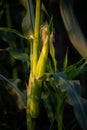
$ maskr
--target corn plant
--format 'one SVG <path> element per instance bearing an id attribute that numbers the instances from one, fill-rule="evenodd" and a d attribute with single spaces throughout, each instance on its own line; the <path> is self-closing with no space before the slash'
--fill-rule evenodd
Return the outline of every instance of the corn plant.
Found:
<path id="1" fill-rule="evenodd" d="M 57 122 L 57 128 L 55 129 L 62 130 L 63 130 L 63 112 L 65 103 L 68 102 L 68 104 L 72 105 L 74 109 L 76 117 L 81 126 L 84 130 L 87 128 L 87 116 L 86 114 L 87 100 L 81 97 L 79 92 L 80 88 L 80 84 L 76 81 L 71 81 L 78 75 L 83 72 L 87 70 L 86 66 L 87 62 L 82 59 L 80 61 L 73 65 L 69 66 L 67 66 L 68 62 L 68 52 L 67 50 L 63 65 L 63 71 L 59 72 L 57 68 L 57 62 L 55 56 L 55 49 L 53 43 L 54 36 L 53 33 L 53 22 L 51 17 L 49 21 L 47 21 L 42 27 L 41 24 L 41 11 L 43 3 L 41 0 L 36 0 L 35 9 L 35 15 L 34 13 L 32 0 L 26 0 L 25 3 L 27 11 L 26 15 L 23 20 L 22 23 L 23 34 L 14 29 L 10 28 L 0 27 L 0 31 L 1 37 L 4 40 L 8 42 L 12 42 L 13 40 L 12 41 L 8 37 L 15 33 L 16 37 L 21 37 L 21 42 L 23 42 L 23 40 L 27 41 L 27 44 L 29 48 L 29 53 L 25 50 L 20 51 L 17 47 L 9 46 L 8 48 L 4 49 L 4 51 L 8 51 L 11 56 L 15 59 L 17 60 L 21 60 L 23 64 L 26 63 L 25 70 L 26 65 L 29 70 L 29 72 L 26 77 L 28 77 L 26 80 L 26 97 L 11 81 L 1 74 L 0 75 L 0 81 L 2 81 L 6 83 L 5 87 L 8 92 L 14 97 L 16 97 L 16 103 L 18 107 L 21 111 L 21 109 L 25 108 L 26 110 L 27 130 L 34 130 L 38 129 L 37 123 L 36 123 L 38 118 L 40 114 L 41 102 L 43 102 L 45 108 L 50 122 L 50 130 L 53 129 L 53 125 Z M 29 22 L 32 24 L 29 28 Z M 50 54 L 52 61 L 50 60 L 49 55 Z M 60 6 L 62 1 L 63 0 L 60 0 Z M 86 54 L 81 56 L 86 57 Z M 46 12 L 46 9 L 43 10 Z M 30 18 L 31 21 L 29 21 L 29 18 Z M 3 51 L 3 49 L 0 50 Z M 52 62 L 53 64 L 50 63 Z"/>

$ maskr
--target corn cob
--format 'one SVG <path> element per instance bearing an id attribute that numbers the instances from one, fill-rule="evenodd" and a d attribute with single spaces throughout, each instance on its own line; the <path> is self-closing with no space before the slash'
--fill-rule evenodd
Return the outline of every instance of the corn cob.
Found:
<path id="1" fill-rule="evenodd" d="M 45 70 L 47 58 L 48 56 L 48 52 L 49 42 L 49 38 L 48 29 L 46 25 L 44 29 L 43 27 L 42 38 L 43 45 L 42 50 L 37 64 L 36 71 L 36 77 L 37 79 L 43 75 Z"/>

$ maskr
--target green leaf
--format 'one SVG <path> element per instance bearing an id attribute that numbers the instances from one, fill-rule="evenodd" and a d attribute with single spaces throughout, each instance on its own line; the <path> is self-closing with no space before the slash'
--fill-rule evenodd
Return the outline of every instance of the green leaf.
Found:
<path id="1" fill-rule="evenodd" d="M 26 103 L 24 95 L 22 93 L 17 87 L 18 86 L 14 86 L 16 85 L 14 84 L 8 79 L 2 75 L 0 73 L 0 80 L 3 81 L 4 86 L 9 93 L 10 94 L 13 96 L 17 105 L 20 110 L 23 109 L 24 109 L 25 105 L 25 101 Z"/>
<path id="2" fill-rule="evenodd" d="M 12 57 L 16 59 L 16 60 L 20 60 L 24 62 L 29 62 L 29 58 L 28 54 L 21 52 L 18 50 L 9 49 L 9 51 Z"/>
<path id="3" fill-rule="evenodd" d="M 11 35 L 12 37 L 12 34 L 16 34 L 15 35 L 25 39 L 29 40 L 29 39 L 16 30 L 14 29 L 2 27 L 0 27 L 0 34 L 1 36 L 0 37 L 7 39 L 6 38 L 4 35 L 5 34 L 6 36 L 6 33 L 11 33 L 9 35 L 9 37 L 11 40 L 12 42 L 13 40 L 10 36 Z M 7 34 L 7 35 L 8 35 L 8 34 Z"/>
<path id="4" fill-rule="evenodd" d="M 67 97 L 65 92 L 62 92 L 60 88 L 55 89 L 58 90 L 56 92 L 57 98 L 57 102 L 56 111 L 55 115 L 58 123 L 58 129 L 61 130 L 62 130 L 63 122 L 63 114 L 65 103 L 65 101 Z"/>
<path id="5" fill-rule="evenodd" d="M 87 61 L 84 61 L 82 58 L 80 61 L 75 64 L 69 66 L 63 71 L 67 73 L 68 79 L 73 79 L 81 73 L 84 73 L 82 72 L 87 71 L 87 68 L 85 67 L 87 63 Z"/>
<path id="6" fill-rule="evenodd" d="M 48 57 L 47 59 L 46 66 L 46 72 L 53 73 L 54 73 L 54 67 L 53 69 L 51 61 Z"/>
<path id="7" fill-rule="evenodd" d="M 44 3 L 42 3 L 42 8 L 41 8 L 46 15 L 49 16 L 49 15 Z"/>
<path id="8" fill-rule="evenodd" d="M 76 18 L 74 9 L 73 5 L 73 1 L 71 0 L 61 0 L 60 3 L 60 10 L 61 16 L 65 26 L 67 32 L 70 40 L 72 44 L 82 57 L 87 60 L 87 41 L 79 25 L 77 18 Z"/>
<path id="9" fill-rule="evenodd" d="M 66 52 L 66 53 L 63 64 L 63 69 L 64 71 L 67 67 L 68 61 L 68 48 Z"/>
<path id="10" fill-rule="evenodd" d="M 0 31 L 0 38 L 4 41 L 8 43 L 12 43 L 11 44 L 13 43 L 14 44 L 16 40 L 16 37 L 12 34 L 6 31 Z"/>
<path id="11" fill-rule="evenodd" d="M 26 10 L 26 14 L 22 22 L 22 29 L 24 33 L 25 37 L 27 35 L 30 35 L 30 33 L 33 33 L 34 27 L 34 12 L 32 0 L 24 0 L 26 1 L 20 0 L 23 5 L 25 6 Z"/>
<path id="12" fill-rule="evenodd" d="M 52 58 L 53 63 L 55 72 L 57 72 L 57 62 L 55 56 L 55 49 L 53 43 L 51 41 L 50 46 L 50 54 Z"/>
<path id="13" fill-rule="evenodd" d="M 54 122 L 55 116 L 54 110 L 56 105 L 55 102 L 55 94 L 52 90 L 51 92 L 51 88 L 50 90 L 51 86 L 50 88 L 51 82 L 46 83 L 48 82 L 44 82 L 43 86 L 44 84 L 44 86 L 41 98 L 42 98 L 44 105 L 45 108 L 49 119 L 52 124 L 53 120 Z M 48 85 L 49 85 L 49 86 L 48 87 Z"/>
<path id="14" fill-rule="evenodd" d="M 86 130 L 87 128 L 87 100 L 81 97 L 79 93 L 81 92 L 79 92 L 80 86 L 79 88 L 79 83 L 75 81 L 74 82 L 68 81 L 70 80 L 65 79 L 61 76 L 59 74 L 55 74 L 57 75 L 54 75 L 54 81 L 58 84 L 59 87 L 60 85 L 61 90 L 66 92 L 68 97 L 68 103 L 73 106 L 75 113 L 77 119 L 83 129 L 84 130 Z M 55 81 L 55 76 L 57 80 Z"/>

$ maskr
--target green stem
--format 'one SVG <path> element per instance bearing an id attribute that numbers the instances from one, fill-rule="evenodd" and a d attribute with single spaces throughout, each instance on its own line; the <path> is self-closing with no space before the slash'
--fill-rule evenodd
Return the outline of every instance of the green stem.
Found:
<path id="1" fill-rule="evenodd" d="M 39 112 L 40 105 L 41 93 L 41 86 L 39 82 L 35 80 L 34 81 L 35 72 L 37 64 L 38 58 L 38 48 L 39 50 L 38 46 L 39 42 L 40 26 L 40 12 L 41 4 L 41 0 L 36 0 L 36 9 L 35 22 L 34 33 L 33 44 L 33 48 L 31 44 L 31 68 L 30 74 L 29 81 L 29 83 L 27 89 L 27 106 L 26 110 L 27 118 L 27 130 L 35 130 L 36 128 L 36 119 L 38 118 L 40 110 Z"/>
<path id="2" fill-rule="evenodd" d="M 59 119 L 57 120 L 59 120 L 58 123 L 58 130 L 62 130 L 62 129 L 63 125 L 62 127 L 63 123 L 61 117 L 64 115 L 60 115 Z M 59 114 L 60 114 L 60 113 L 59 112 Z"/>
<path id="3" fill-rule="evenodd" d="M 35 118 L 34 120 L 28 112 L 27 113 L 27 130 L 35 130 L 35 126 L 36 126 L 35 122 Z"/>
<path id="4" fill-rule="evenodd" d="M 40 111 L 40 105 L 41 95 L 41 91 L 42 87 L 41 86 L 41 82 L 37 80 L 34 80 L 32 84 L 30 85 L 33 85 L 28 87 L 31 87 L 30 92 L 29 94 L 27 91 L 27 106 L 26 110 L 27 118 L 27 130 L 35 130 L 36 126 L 36 121 L 39 115 Z"/>
<path id="5" fill-rule="evenodd" d="M 35 22 L 34 35 L 35 39 L 34 37 L 33 44 L 33 62 L 34 60 L 33 65 L 33 75 L 35 75 L 35 72 L 38 58 L 38 48 L 39 40 L 40 26 L 40 15 L 41 9 L 40 11 L 41 7 L 41 0 L 36 0 L 36 9 Z"/>
<path id="6" fill-rule="evenodd" d="M 63 130 L 63 116 L 64 106 L 66 98 L 66 94 L 62 92 L 61 92 L 60 88 L 57 93 L 58 94 L 57 97 L 57 107 L 56 112 L 58 125 L 58 130 Z"/>

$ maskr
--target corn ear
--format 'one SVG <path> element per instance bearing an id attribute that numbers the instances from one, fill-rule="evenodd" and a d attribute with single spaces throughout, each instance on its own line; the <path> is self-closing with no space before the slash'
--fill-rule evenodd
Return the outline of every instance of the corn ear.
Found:
<path id="1" fill-rule="evenodd" d="M 45 41 L 44 41 L 42 50 L 37 64 L 36 71 L 36 78 L 37 78 L 41 77 L 44 73 L 47 59 L 48 55 L 48 50 L 49 38 L 47 34 Z"/>

